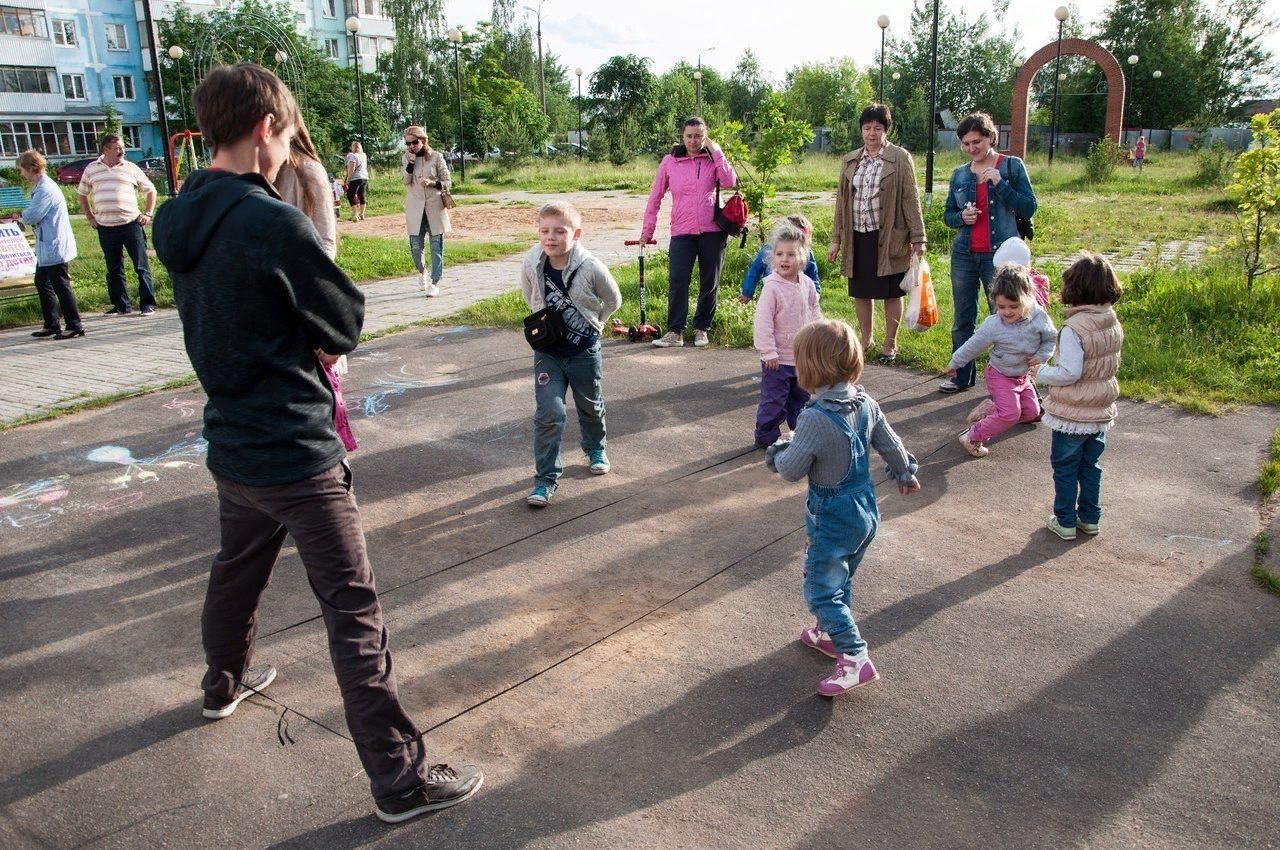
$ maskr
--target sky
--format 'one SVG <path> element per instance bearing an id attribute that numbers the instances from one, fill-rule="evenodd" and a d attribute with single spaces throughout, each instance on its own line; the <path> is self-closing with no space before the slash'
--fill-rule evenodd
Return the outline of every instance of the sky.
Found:
<path id="1" fill-rule="evenodd" d="M 912 0 L 809 0 L 799 8 L 778 0 L 597 0 L 544 0 L 542 22 L 544 46 L 556 53 L 566 67 L 582 66 L 586 77 L 612 55 L 631 53 L 652 58 L 654 72 L 661 73 L 683 59 L 694 65 L 701 50 L 703 64 L 729 73 L 749 45 L 774 83 L 781 83 L 787 69 L 806 63 L 847 56 L 864 66 L 873 63 L 881 40 L 876 18 L 883 13 L 890 17 L 889 35 L 906 35 L 909 25 Z M 1025 57 L 1057 36 L 1053 11 L 1063 0 L 1011 0 L 1005 25 L 1020 29 L 1022 53 Z M 491 15 L 491 0 L 445 0 L 448 23 L 468 29 Z M 1107 8 L 1109 0 L 1076 0 L 1088 33 Z M 992 4 L 983 0 L 944 0 L 944 9 L 963 10 L 972 18 L 983 12 L 991 13 Z M 1272 34 L 1269 47 L 1280 57 L 1280 34 Z M 536 6 L 536 0 L 528 0 L 524 5 Z"/>

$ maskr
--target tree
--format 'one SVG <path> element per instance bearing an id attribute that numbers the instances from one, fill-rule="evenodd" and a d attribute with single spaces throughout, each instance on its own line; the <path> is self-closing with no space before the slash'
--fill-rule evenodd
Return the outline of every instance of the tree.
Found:
<path id="1" fill-rule="evenodd" d="M 1012 85 L 1019 63 L 1017 45 L 1020 36 L 1017 30 L 993 30 L 991 21 L 985 13 L 970 21 L 966 12 L 953 13 L 944 6 L 939 11 L 938 64 L 938 109 L 949 109 L 958 116 L 979 110 L 987 112 L 999 123 L 1010 121 Z M 930 77 L 932 18 L 932 5 L 926 0 L 915 0 L 910 20 L 909 33 L 905 38 L 892 38 L 886 53 L 896 59 L 885 73 L 897 70 L 903 75 L 895 82 L 886 77 L 886 87 L 892 103 L 904 104 L 918 85 L 928 91 Z"/>
<path id="2" fill-rule="evenodd" d="M 874 101 L 873 83 L 868 74 L 862 72 L 852 60 L 846 58 L 802 65 L 787 72 L 783 98 L 788 115 L 811 125 L 831 128 L 831 143 L 839 150 L 848 150 L 857 147 L 859 143 L 858 117 L 862 109 Z"/>
<path id="3" fill-rule="evenodd" d="M 739 60 L 730 79 L 726 85 L 726 95 L 729 117 L 749 128 L 754 126 L 754 115 L 761 100 L 773 90 L 770 82 L 753 51 L 747 48 Z"/>
<path id="4" fill-rule="evenodd" d="M 1222 0 L 1216 14 L 1206 12 L 1200 25 L 1203 36 L 1200 47 L 1200 80 L 1199 95 L 1204 113 L 1220 120 L 1233 119 L 1242 101 L 1265 93 L 1274 67 L 1274 55 L 1266 46 L 1266 40 L 1277 30 L 1277 21 L 1266 17 L 1266 0 Z"/>
<path id="5" fill-rule="evenodd" d="M 639 151 L 641 139 L 641 121 L 651 112 L 657 87 L 657 80 L 649 69 L 651 59 L 630 54 L 623 56 L 613 56 L 598 68 L 591 81 L 591 94 L 596 100 L 597 118 L 604 136 L 604 144 L 610 160 L 618 165 L 628 161 Z"/>
<path id="6" fill-rule="evenodd" d="M 1253 145 L 1237 158 L 1232 184 L 1228 188 L 1228 193 L 1237 205 L 1241 233 L 1231 241 L 1243 250 L 1248 289 L 1252 291 L 1255 280 L 1259 277 L 1280 271 L 1280 257 L 1275 255 L 1280 247 L 1280 108 L 1267 115 L 1255 115 L 1251 121 Z"/>
<path id="7" fill-rule="evenodd" d="M 755 214 L 757 222 L 757 233 L 762 241 L 769 221 L 768 209 L 772 198 L 776 196 L 776 175 L 779 168 L 792 162 L 796 153 L 813 140 L 813 132 L 807 122 L 787 118 L 783 96 L 776 92 L 767 92 L 758 103 L 755 110 L 757 128 L 752 148 L 747 145 L 748 132 L 737 122 L 732 121 L 725 125 L 722 147 L 738 174 L 738 186 L 748 206 Z"/>
<path id="8" fill-rule="evenodd" d="M 444 0 L 382 0 L 383 12 L 392 20 L 396 34 L 391 50 L 378 58 L 383 73 L 402 83 L 395 88 L 398 111 L 403 116 L 423 115 L 435 105 L 424 97 L 431 70 L 432 42 L 440 36 L 444 25 Z"/>
<path id="9" fill-rule="evenodd" d="M 1114 0 L 1101 22 L 1097 40 L 1118 58 L 1126 78 L 1126 125 L 1138 127 L 1174 127 L 1188 121 L 1200 112 L 1204 101 L 1198 94 L 1199 57 L 1197 48 L 1198 28 L 1204 16 L 1200 0 Z M 1104 83 L 1102 72 L 1093 65 L 1086 75 L 1087 90 L 1095 90 Z M 1140 56 L 1138 65 L 1130 66 L 1126 60 L 1131 54 Z M 1158 68 L 1163 76 L 1157 80 L 1151 74 Z"/>

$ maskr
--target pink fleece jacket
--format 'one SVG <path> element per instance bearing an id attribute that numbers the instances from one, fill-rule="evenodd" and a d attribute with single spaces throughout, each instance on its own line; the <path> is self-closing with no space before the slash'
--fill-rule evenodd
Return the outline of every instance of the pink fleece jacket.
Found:
<path id="1" fill-rule="evenodd" d="M 715 220 L 715 193 L 717 176 L 722 189 L 731 190 L 736 184 L 736 172 L 718 148 L 711 152 L 705 148 L 696 156 L 677 157 L 667 154 L 661 162 L 650 192 L 642 230 L 642 238 L 646 241 L 653 238 L 663 197 L 669 188 L 672 195 L 671 236 L 694 235 L 718 230 Z"/>
<path id="2" fill-rule="evenodd" d="M 764 288 L 755 309 L 753 343 L 763 361 L 777 359 L 781 365 L 795 365 L 792 343 L 794 337 L 803 326 L 822 317 L 819 305 L 819 297 L 814 281 L 802 273 L 798 282 L 789 281 L 774 272 L 764 280 Z"/>

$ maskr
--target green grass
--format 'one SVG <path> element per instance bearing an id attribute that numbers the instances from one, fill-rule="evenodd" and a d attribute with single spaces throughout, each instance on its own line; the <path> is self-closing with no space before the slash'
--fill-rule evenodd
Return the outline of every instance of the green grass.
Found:
<path id="1" fill-rule="evenodd" d="M 1280 488 L 1280 429 L 1277 429 L 1271 438 L 1269 457 L 1264 463 L 1260 471 L 1258 482 L 1258 488 L 1264 500 L 1271 498 Z"/>
<path id="2" fill-rule="evenodd" d="M 377 280 L 413 274 L 414 268 L 407 240 L 343 235 L 339 242 L 338 264 L 355 281 Z M 82 217 L 72 217 L 72 224 L 80 254 L 69 266 L 79 308 L 85 313 L 107 310 L 110 305 L 105 282 L 106 266 L 95 232 Z M 445 240 L 446 265 L 459 265 L 495 259 L 523 251 L 536 239 L 535 234 L 531 231 L 517 240 L 481 241 Z M 40 323 L 41 317 L 39 305 L 33 290 L 30 297 L 0 302 L 0 328 Z M 150 264 L 158 305 L 165 307 L 173 305 L 172 283 L 162 263 L 152 256 Z M 136 295 L 136 279 L 126 257 L 126 272 L 131 298 Z"/>

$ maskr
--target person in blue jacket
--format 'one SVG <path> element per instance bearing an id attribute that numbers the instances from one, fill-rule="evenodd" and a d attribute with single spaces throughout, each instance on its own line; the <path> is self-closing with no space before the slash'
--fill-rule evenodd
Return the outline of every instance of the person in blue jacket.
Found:
<path id="1" fill-rule="evenodd" d="M 742 282 L 740 295 L 738 299 L 740 303 L 750 303 L 753 299 L 756 289 L 769 272 L 767 261 L 770 254 L 770 245 L 764 244 L 750 265 Z M 812 225 L 804 215 L 793 214 L 785 217 L 785 221 L 802 230 L 812 240 Z M 816 289 L 820 292 L 821 286 L 818 268 L 812 252 L 804 269 L 804 274 L 814 281 Z"/>

